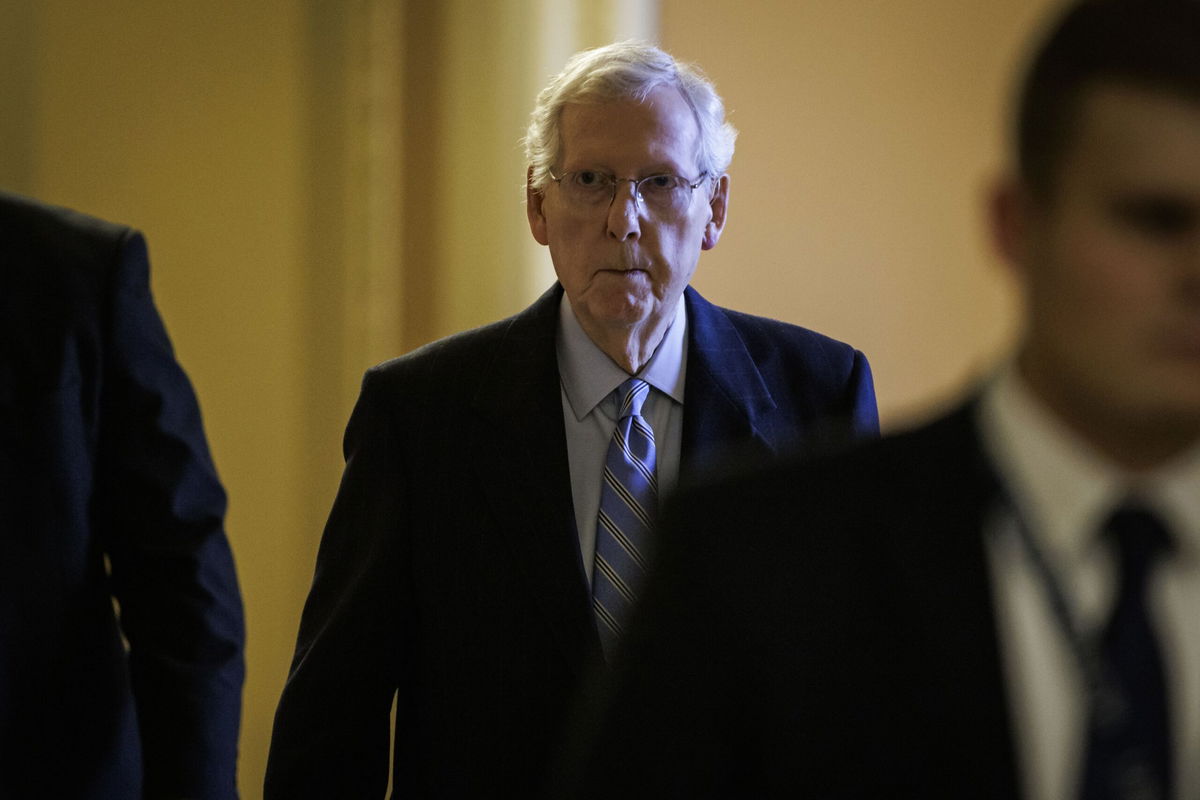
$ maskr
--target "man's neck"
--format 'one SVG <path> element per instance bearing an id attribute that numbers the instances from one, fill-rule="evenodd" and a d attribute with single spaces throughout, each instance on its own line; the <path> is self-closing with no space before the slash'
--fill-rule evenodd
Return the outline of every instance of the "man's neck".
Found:
<path id="1" fill-rule="evenodd" d="M 630 375 L 636 375 L 651 358 L 662 341 L 674 318 L 675 309 L 673 307 L 670 314 L 663 318 L 628 327 L 594 326 L 580 317 L 579 322 L 587 336 L 615 363 Z"/>
<path id="2" fill-rule="evenodd" d="M 1064 390 L 1060 381 L 1046 380 L 1033 360 L 1023 357 L 1018 359 L 1018 374 L 1032 395 L 1069 429 L 1117 466 L 1131 473 L 1149 472 L 1170 462 L 1200 443 L 1200 423 L 1194 415 L 1180 418 L 1164 415 L 1122 413 L 1103 402 L 1090 402 L 1079 394 Z"/>

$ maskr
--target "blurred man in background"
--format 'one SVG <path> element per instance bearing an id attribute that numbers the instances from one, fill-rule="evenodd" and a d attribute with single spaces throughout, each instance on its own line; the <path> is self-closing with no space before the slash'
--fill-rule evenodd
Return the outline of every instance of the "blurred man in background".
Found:
<path id="1" fill-rule="evenodd" d="M 1021 92 L 1015 130 L 1015 168 L 995 193 L 991 216 L 997 240 L 1025 294 L 1025 327 L 1015 359 L 962 407 L 932 424 L 842 457 L 779 467 L 685 498 L 666 527 L 659 579 L 648 590 L 596 746 L 586 758 L 580 796 L 900 798 L 1192 798 L 1200 795 L 1200 434 L 1200 3 L 1096 0 L 1069 4 L 1036 53 Z"/>

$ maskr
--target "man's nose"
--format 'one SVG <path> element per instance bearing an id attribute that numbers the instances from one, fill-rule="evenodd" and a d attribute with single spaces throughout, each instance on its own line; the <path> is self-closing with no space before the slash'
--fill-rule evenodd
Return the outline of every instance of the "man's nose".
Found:
<path id="1" fill-rule="evenodd" d="M 607 223 L 609 236 L 619 241 L 636 240 L 640 235 L 639 201 L 636 183 L 630 179 L 618 179 L 614 185 L 614 194 L 608 210 Z"/>

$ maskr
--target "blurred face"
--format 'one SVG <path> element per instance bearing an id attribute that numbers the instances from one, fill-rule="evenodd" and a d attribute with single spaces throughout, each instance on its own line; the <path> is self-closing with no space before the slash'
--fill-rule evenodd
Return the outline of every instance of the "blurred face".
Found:
<path id="1" fill-rule="evenodd" d="M 618 181 L 614 200 L 582 205 L 573 201 L 566 186 L 552 182 L 541 192 L 528 192 L 528 215 L 534 239 L 549 247 L 556 274 L 582 327 L 594 339 L 612 336 L 632 337 L 661 327 L 693 275 L 701 251 L 716 245 L 724 223 L 728 179 L 706 179 L 695 190 L 685 189 L 687 199 L 677 210 L 663 212 L 644 200 L 639 203 L 629 181 Z M 590 182 L 592 173 L 635 179 L 662 174 L 677 175 L 694 184 L 698 179 L 698 126 L 688 105 L 675 88 L 659 87 L 642 102 L 627 100 L 566 106 L 561 114 L 561 161 L 553 166 L 554 176 L 581 174 Z"/>
<path id="2" fill-rule="evenodd" d="M 1200 439 L 1200 104 L 1170 95 L 1114 85 L 1098 86 L 1085 95 L 1074 142 L 1067 148 L 1050 197 L 1040 201 L 1018 191 L 1010 197 L 1007 214 L 998 202 L 1001 240 L 1026 290 L 1028 334 L 1019 357 L 1020 369 L 1034 391 L 1069 424 L 1111 456 L 1133 468 L 1152 467 Z"/>

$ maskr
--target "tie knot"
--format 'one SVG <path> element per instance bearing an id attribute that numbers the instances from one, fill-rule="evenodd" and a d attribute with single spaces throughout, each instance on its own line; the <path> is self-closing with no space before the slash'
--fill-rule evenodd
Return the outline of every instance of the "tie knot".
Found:
<path id="1" fill-rule="evenodd" d="M 640 416 L 643 404 L 648 396 L 650 387 L 646 381 L 638 378 L 630 378 L 620 385 L 617 391 L 619 395 L 620 403 L 618 414 L 618 419 L 623 419 L 630 416 Z"/>
<path id="2" fill-rule="evenodd" d="M 1110 517 L 1106 530 L 1114 542 L 1119 558 L 1123 581 L 1142 584 L 1157 558 L 1166 554 L 1172 549 L 1172 539 L 1165 525 L 1157 514 L 1139 505 L 1128 504 L 1117 508 Z"/>

